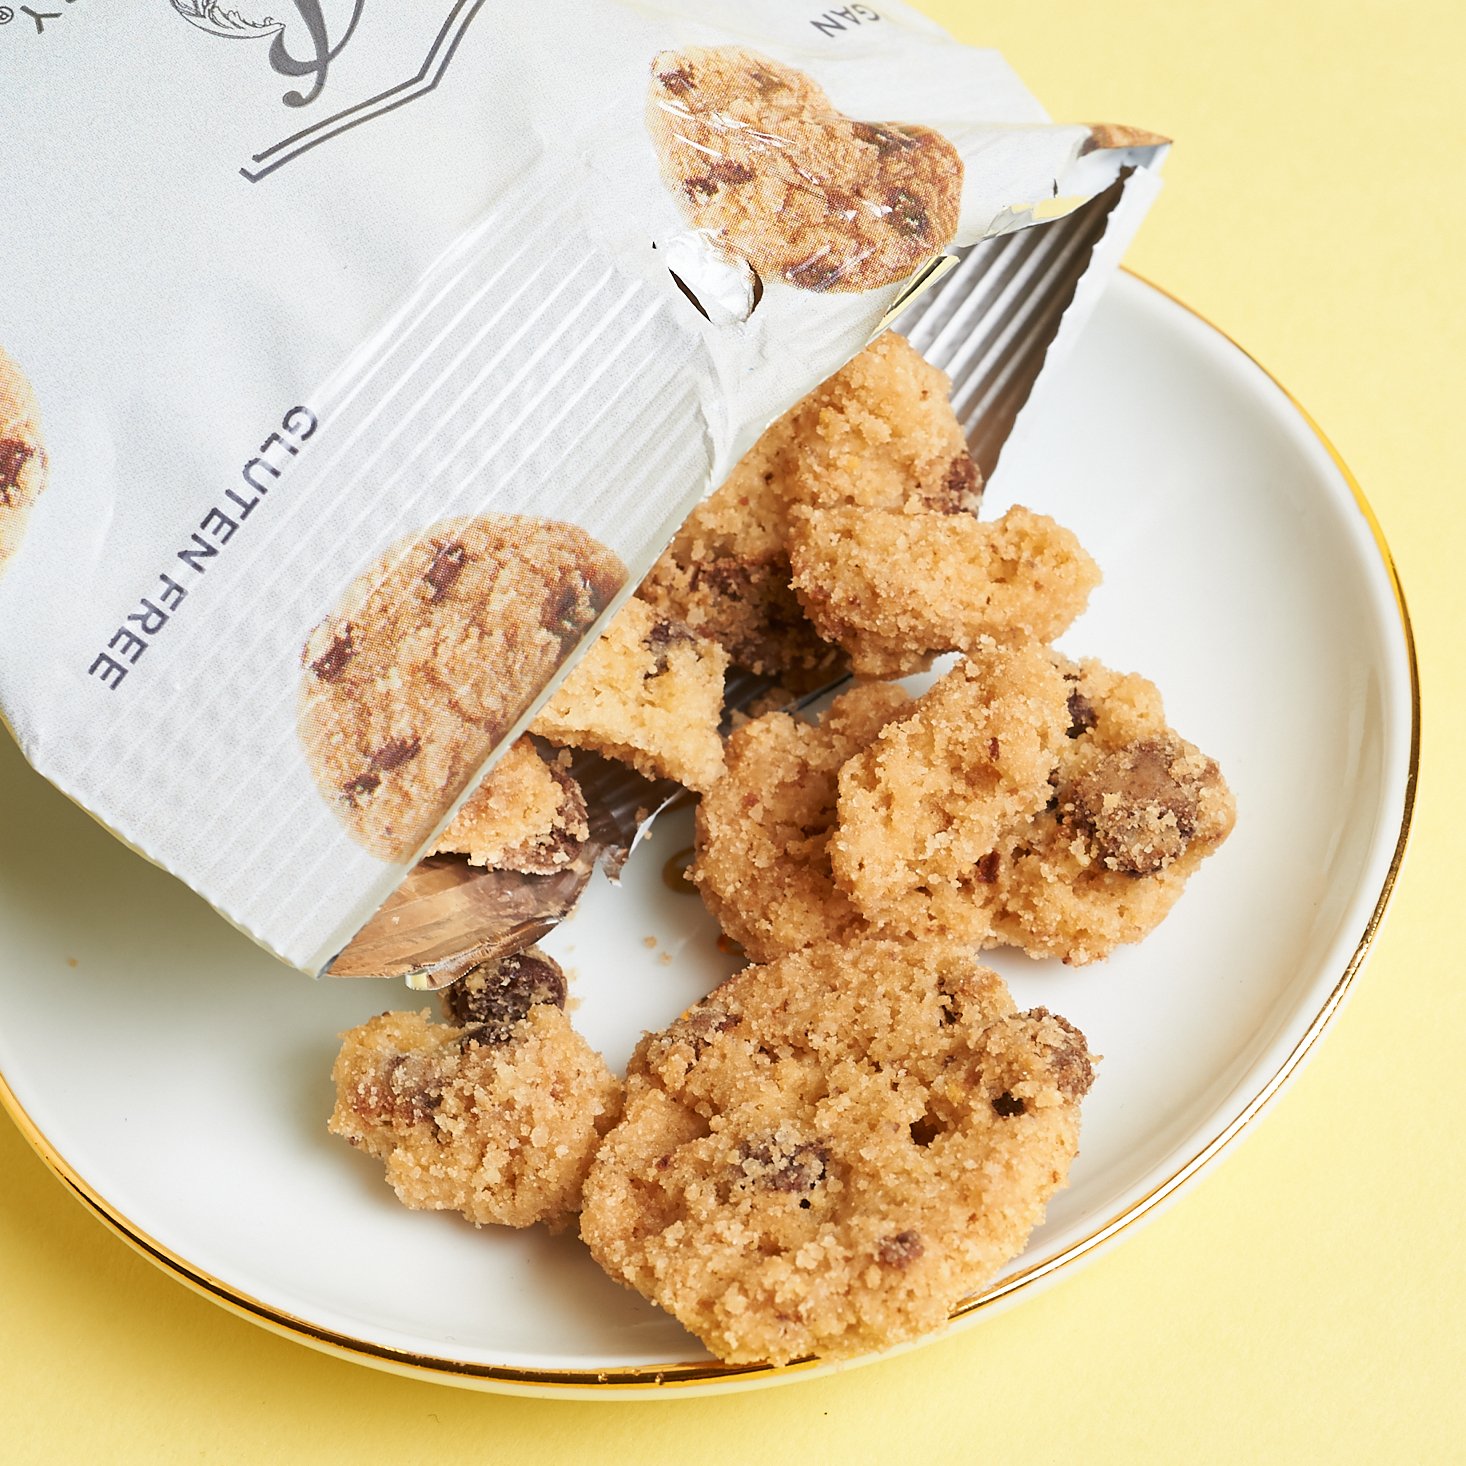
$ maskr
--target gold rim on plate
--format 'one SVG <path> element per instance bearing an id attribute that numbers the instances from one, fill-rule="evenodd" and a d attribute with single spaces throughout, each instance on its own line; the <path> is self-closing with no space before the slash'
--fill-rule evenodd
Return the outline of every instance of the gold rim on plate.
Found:
<path id="1" fill-rule="evenodd" d="M 276 1309 L 195 1268 L 117 1211 L 63 1160 L 25 1111 L 1 1073 L 0 1103 L 43 1162 L 83 1205 L 144 1257 L 198 1293 L 244 1319 L 332 1355 L 415 1378 L 481 1388 L 552 1394 L 558 1390 L 618 1393 L 655 1393 L 683 1387 L 771 1378 L 790 1379 L 826 1364 L 820 1357 L 808 1358 L 784 1366 L 723 1364 L 716 1361 L 598 1370 L 543 1370 L 473 1364 L 400 1350 L 351 1338 Z M 1410 617 L 1395 563 L 1381 528 L 1360 484 L 1317 422 L 1285 386 L 1232 337 L 1166 289 L 1127 269 L 1126 273 L 1183 310 L 1235 347 L 1280 391 L 1326 451 L 1342 477 L 1368 527 L 1392 588 L 1408 660 L 1411 707 L 1409 763 L 1400 825 L 1391 861 L 1365 928 L 1343 972 L 1305 1032 L 1275 1072 L 1236 1117 L 1166 1179 L 1060 1253 L 1000 1281 L 957 1306 L 950 1321 L 969 1318 L 1082 1259 L 1149 1214 L 1215 1158 L 1260 1113 L 1292 1077 L 1338 1011 L 1368 953 L 1388 907 L 1406 851 L 1418 785 L 1421 709 L 1417 656 Z"/>

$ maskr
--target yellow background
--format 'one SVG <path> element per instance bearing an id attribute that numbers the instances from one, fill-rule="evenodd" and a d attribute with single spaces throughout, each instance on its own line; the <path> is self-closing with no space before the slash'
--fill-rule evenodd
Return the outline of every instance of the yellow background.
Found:
<path id="1" fill-rule="evenodd" d="M 77 1206 L 4 1120 L 0 1130 L 0 1462 L 580 1462 L 1133 1461 L 1422 1462 L 1466 1459 L 1466 1264 L 1462 1240 L 1466 1210 L 1466 983 L 1453 956 L 1461 910 L 1466 709 L 1457 629 L 1466 621 L 1466 575 L 1458 564 L 1466 494 L 1466 324 L 1462 277 L 1466 257 L 1461 0 L 1127 0 L 989 4 L 932 0 L 926 8 L 968 41 L 998 46 L 1057 118 L 1141 123 L 1177 138 L 1164 193 L 1129 260 L 1242 342 L 1310 408 L 1362 482 L 1393 546 L 1416 623 L 1427 711 L 1423 780 L 1412 848 L 1390 917 L 1351 1002 L 1296 1086 L 1197 1189 L 1117 1248 L 1016 1308 L 906 1357 L 827 1380 L 710 1401 L 585 1404 L 504 1399 L 399 1379 L 321 1356 L 223 1313 L 152 1268 Z"/>

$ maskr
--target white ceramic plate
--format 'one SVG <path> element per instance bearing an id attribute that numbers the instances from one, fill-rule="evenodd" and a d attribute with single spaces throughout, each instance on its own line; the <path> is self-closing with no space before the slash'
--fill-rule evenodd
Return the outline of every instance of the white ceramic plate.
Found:
<path id="1" fill-rule="evenodd" d="M 1338 1007 L 1379 920 L 1403 849 L 1414 785 L 1418 706 L 1408 624 L 1383 544 L 1343 467 L 1298 406 L 1240 350 L 1181 306 L 1133 277 L 1120 278 L 1014 445 L 996 486 L 1074 527 L 1107 578 L 1065 645 L 1157 680 L 1174 726 L 1220 760 L 1238 798 L 1237 832 L 1195 878 L 1172 917 L 1142 945 L 1086 970 L 997 956 L 1021 1006 L 1041 1002 L 1077 1021 L 1105 1061 L 1085 1109 L 1082 1154 L 1043 1226 L 997 1284 L 958 1311 L 961 1325 L 1077 1261 L 1192 1178 L 1275 1094 Z M 49 1163 L 110 1224 L 175 1275 L 260 1323 L 362 1361 L 496 1389 L 597 1395 L 722 1388 L 810 1374 L 818 1363 L 779 1372 L 719 1367 L 675 1322 L 603 1276 L 573 1238 L 474 1230 L 456 1217 L 400 1209 L 373 1162 L 325 1135 L 336 1032 L 387 1006 L 413 1005 L 403 988 L 311 981 L 280 968 L 171 879 L 130 854 L 30 772 L 6 740 L 0 750 L 0 1097 Z M 732 968 L 696 898 L 672 893 L 660 879 L 663 864 L 691 839 L 686 819 L 667 822 L 630 862 L 621 890 L 599 883 L 548 946 L 569 966 L 582 1030 L 618 1064 L 644 1027 L 660 1026 Z"/>

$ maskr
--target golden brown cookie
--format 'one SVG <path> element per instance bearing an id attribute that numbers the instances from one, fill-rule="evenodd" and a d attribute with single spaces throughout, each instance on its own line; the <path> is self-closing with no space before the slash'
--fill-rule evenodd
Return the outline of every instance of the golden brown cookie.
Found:
<path id="1" fill-rule="evenodd" d="M 1023 1247 L 1078 1150 L 1079 1104 L 1093 1077 L 1084 1035 L 1043 1008 L 1019 1014 L 1001 980 L 958 946 L 869 940 L 820 944 L 734 976 L 662 1033 L 644 1038 L 630 1064 L 624 1118 L 607 1136 L 585 1183 L 580 1233 L 607 1272 L 669 1310 L 722 1360 L 782 1363 L 813 1352 L 835 1359 L 878 1349 L 941 1326 L 959 1301 L 981 1287 Z"/>
<path id="2" fill-rule="evenodd" d="M 801 692 L 833 681 L 847 665 L 842 652 L 822 639 L 791 586 L 790 518 L 796 506 L 822 509 L 855 507 L 957 517 L 978 507 L 982 481 L 948 402 L 948 379 L 897 335 L 887 332 L 777 421 L 737 466 L 728 481 L 695 510 L 642 585 L 639 595 L 724 645 L 734 662 Z"/>
<path id="3" fill-rule="evenodd" d="M 949 402 L 950 382 L 945 373 L 930 364 L 900 335 L 887 331 L 795 407 L 796 455 L 790 469 L 792 502 L 809 508 L 855 507 L 953 515 L 977 510 L 983 482 Z"/>
<path id="4" fill-rule="evenodd" d="M 710 912 L 754 961 L 768 961 L 817 941 L 853 932 L 864 926 L 860 915 L 832 876 L 828 846 L 836 808 L 836 781 L 841 765 L 868 745 L 884 725 L 911 708 L 912 698 L 896 685 L 874 684 L 853 689 L 836 699 L 817 725 L 780 713 L 767 714 L 738 728 L 728 740 L 726 774 L 707 792 L 696 813 L 696 857 L 690 874 Z"/>
<path id="5" fill-rule="evenodd" d="M 1062 633 L 1082 611 L 1100 579 L 1098 568 L 1072 533 L 1047 516 L 1016 505 L 995 521 L 980 521 L 965 513 L 904 512 L 858 507 L 792 509 L 789 542 L 792 584 L 810 621 L 822 637 L 843 647 L 857 676 L 896 677 L 925 668 L 937 653 L 969 649 L 981 638 L 1049 641 Z"/>
<path id="6" fill-rule="evenodd" d="M 565 978 L 551 960 L 533 949 L 462 980 L 468 986 L 447 1000 L 449 1024 L 434 1023 L 427 1012 L 387 1012 L 346 1033 L 333 1073 L 338 1097 L 328 1129 L 385 1163 L 387 1180 L 405 1206 L 416 1209 L 460 1211 L 477 1225 L 497 1223 L 520 1227 L 542 1221 L 559 1230 L 578 1210 L 583 1179 L 602 1136 L 619 1113 L 620 1083 L 571 1026 L 564 1012 Z"/>
<path id="7" fill-rule="evenodd" d="M 1076 966 L 1107 956 L 1117 945 L 1141 940 L 1165 918 L 1200 863 L 1223 843 L 1235 823 L 1235 803 L 1216 763 L 1168 727 L 1159 691 L 1142 676 L 1116 673 L 1093 659 L 1077 664 L 1059 660 L 1067 684 L 1067 735 L 1060 748 L 1051 805 L 1010 838 L 996 866 L 996 936 L 1036 957 L 1056 957 Z"/>
<path id="8" fill-rule="evenodd" d="M 536 874 L 549 874 L 572 861 L 589 835 L 586 801 L 577 782 L 565 767 L 541 755 L 530 738 L 523 736 L 511 745 L 438 839 L 432 853 L 462 854 L 471 865 Z"/>
<path id="9" fill-rule="evenodd" d="M 617 556 L 576 525 L 526 516 L 492 515 L 444 521 L 388 550 L 354 580 L 337 610 L 314 629 L 303 650 L 299 732 L 318 787 L 353 836 L 381 860 L 405 861 L 427 840 L 436 821 L 619 589 L 627 572 Z"/>
<path id="10" fill-rule="evenodd" d="M 20 544 L 29 513 L 47 483 L 48 463 L 39 423 L 39 414 L 33 391 L 15 363 L 0 348 L 0 574 Z"/>
<path id="11" fill-rule="evenodd" d="M 868 922 L 892 935 L 933 931 L 976 943 L 989 938 L 998 897 L 997 863 L 1003 838 L 1046 807 L 1067 724 L 1066 685 L 1047 648 L 1033 644 L 1009 649 L 987 640 L 920 697 L 905 716 L 887 726 L 839 772 L 838 823 L 828 849 L 835 880 Z"/>
<path id="12" fill-rule="evenodd" d="M 723 746 L 720 733 L 727 654 L 719 644 L 694 632 L 685 623 L 658 613 L 646 602 L 634 598 L 623 606 L 602 635 L 537 716 L 531 731 L 557 744 L 594 750 L 631 765 L 650 779 L 671 779 L 693 790 L 705 790 L 723 771 Z"/>
<path id="13" fill-rule="evenodd" d="M 653 61 L 647 119 L 664 180 L 691 225 L 731 256 L 744 259 L 764 277 L 811 290 L 860 291 L 903 281 L 951 240 L 958 229 L 963 175 L 962 158 L 945 138 L 929 128 L 903 123 L 866 123 L 843 116 L 809 75 L 737 46 L 661 52 Z"/>
<path id="14" fill-rule="evenodd" d="M 636 594 L 663 614 L 678 620 L 724 647 L 733 663 L 760 675 L 780 679 L 798 693 L 835 681 L 844 666 L 840 652 L 819 639 L 791 588 L 787 543 L 787 516 L 793 455 L 797 452 L 795 409 L 772 425 L 733 470 L 726 482 L 694 510 L 647 576 Z"/>

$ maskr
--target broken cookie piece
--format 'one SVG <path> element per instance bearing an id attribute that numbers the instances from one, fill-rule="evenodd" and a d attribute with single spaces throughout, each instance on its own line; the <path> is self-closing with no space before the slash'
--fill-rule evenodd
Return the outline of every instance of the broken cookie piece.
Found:
<path id="1" fill-rule="evenodd" d="M 836 811 L 837 776 L 846 761 L 868 745 L 884 725 L 910 708 L 913 700 L 898 686 L 873 684 L 854 688 L 837 698 L 817 725 L 780 713 L 769 713 L 738 728 L 728 740 L 726 772 L 705 795 L 696 814 L 696 857 L 690 874 L 706 904 L 727 935 L 739 942 L 752 960 L 765 962 L 819 940 L 849 933 L 865 924 L 847 895 L 834 884 L 828 848 Z"/>
<path id="2" fill-rule="evenodd" d="M 446 1019 L 459 1027 L 483 1029 L 490 1042 L 507 1043 L 513 1036 L 515 1026 L 525 1020 L 536 1006 L 547 1005 L 564 1010 L 567 998 L 567 981 L 562 967 L 537 947 L 531 947 L 479 966 L 442 991 L 441 999 Z"/>
<path id="3" fill-rule="evenodd" d="M 1068 734 L 1061 748 L 1049 805 L 1007 843 L 997 873 L 996 935 L 1035 957 L 1057 957 L 1075 966 L 1105 957 L 1118 945 L 1141 940 L 1167 915 L 1197 867 L 1226 840 L 1235 820 L 1235 803 L 1216 763 L 1167 726 L 1159 691 L 1143 677 L 1117 673 L 1092 660 L 1077 664 L 1060 661 L 1067 685 Z"/>
<path id="4" fill-rule="evenodd" d="M 958 945 L 867 939 L 822 943 L 732 977 L 663 1032 L 645 1037 L 630 1063 L 624 1118 L 608 1135 L 585 1183 L 581 1233 L 601 1267 L 674 1315 L 724 1361 L 783 1363 L 806 1354 L 843 1359 L 930 1331 L 1022 1249 L 1052 1194 L 1064 1184 L 1078 1144 L 1080 1103 L 1094 1074 L 1084 1035 L 1043 1008 L 1019 1013 L 1002 981 Z"/>
<path id="5" fill-rule="evenodd" d="M 857 676 L 900 677 L 926 668 L 936 653 L 969 649 L 980 639 L 1048 641 L 1061 634 L 1082 611 L 1100 579 L 1098 568 L 1073 534 L 1048 517 L 1016 505 L 996 521 L 980 521 L 967 514 L 910 513 L 848 506 L 835 508 L 796 507 L 791 513 L 789 543 L 792 587 L 820 636 L 843 647 Z"/>
<path id="6" fill-rule="evenodd" d="M 471 865 L 547 875 L 572 861 L 589 835 L 586 802 L 578 785 L 567 769 L 541 755 L 530 738 L 522 737 L 512 744 L 440 836 L 432 854 L 463 854 Z"/>
<path id="7" fill-rule="evenodd" d="M 1005 835 L 1046 807 L 1068 724 L 1067 687 L 1047 648 L 1034 644 L 1010 649 L 984 640 L 839 772 L 838 823 L 828 849 L 835 880 L 868 922 L 890 933 L 934 931 L 980 943 L 989 937 L 997 898 L 996 863 Z"/>
<path id="8" fill-rule="evenodd" d="M 887 332 L 776 422 L 736 467 L 727 482 L 694 511 L 637 594 L 719 641 L 737 664 L 803 691 L 833 680 L 844 667 L 844 657 L 812 626 L 791 585 L 790 518 L 795 506 L 897 510 L 912 514 L 963 515 L 977 509 L 982 482 L 948 402 L 949 380 L 896 334 Z"/>
<path id="9" fill-rule="evenodd" d="M 572 1027 L 563 1010 L 563 974 L 559 983 L 545 981 L 542 956 L 538 967 L 522 964 L 513 973 L 493 975 L 461 1001 L 465 1023 L 436 1024 L 426 1011 L 385 1013 L 346 1033 L 333 1073 L 338 1098 L 328 1129 L 384 1162 L 388 1181 L 403 1204 L 416 1210 L 458 1210 L 477 1225 L 495 1223 L 521 1227 L 542 1221 L 559 1230 L 579 1209 L 583 1180 L 602 1136 L 619 1114 L 621 1084 Z"/>
<path id="10" fill-rule="evenodd" d="M 594 750 L 628 763 L 649 778 L 670 778 L 696 791 L 708 788 L 723 769 L 723 748 L 719 731 L 727 655 L 718 644 L 697 634 L 684 623 L 660 614 L 646 602 L 634 599 L 625 604 L 605 632 L 538 715 L 531 730 L 557 744 Z"/>
<path id="11" fill-rule="evenodd" d="M 806 618 L 789 583 L 790 574 L 786 543 L 791 466 L 795 450 L 797 408 L 774 423 L 733 469 L 725 483 L 693 511 L 640 586 L 637 597 L 723 646 L 733 663 L 762 676 L 781 679 L 797 690 L 808 690 L 834 679 L 842 669 L 839 652 L 822 642 Z"/>
<path id="12" fill-rule="evenodd" d="M 855 507 L 946 514 L 972 514 L 981 500 L 981 479 L 949 402 L 950 380 L 898 335 L 888 331 L 795 407 L 793 428 L 796 452 L 789 466 L 791 503 L 816 508 Z"/>

